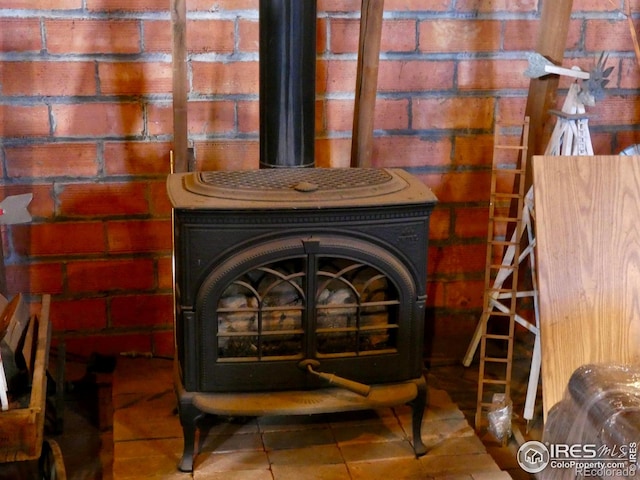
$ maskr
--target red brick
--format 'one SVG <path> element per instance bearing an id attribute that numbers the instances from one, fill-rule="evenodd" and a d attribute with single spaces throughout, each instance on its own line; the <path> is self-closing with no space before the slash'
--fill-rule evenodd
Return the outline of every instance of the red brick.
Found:
<path id="1" fill-rule="evenodd" d="M 522 73 L 526 70 L 528 63 L 526 60 L 519 61 L 513 60 L 463 60 L 459 62 L 458 69 L 458 85 L 460 89 L 490 90 L 497 89 L 527 89 L 531 80 Z"/>
<path id="2" fill-rule="evenodd" d="M 222 11 L 227 10 L 257 10 L 259 5 L 259 0 L 217 0 L 215 5 L 217 9 Z M 187 7 L 189 11 L 211 11 L 212 5 L 210 0 L 189 0 Z"/>
<path id="3" fill-rule="evenodd" d="M 456 237 L 461 238 L 475 238 L 486 239 L 488 230 L 488 206 L 480 207 L 459 207 L 455 209 L 455 221 L 454 232 Z"/>
<path id="4" fill-rule="evenodd" d="M 107 307 L 105 298 L 80 298 L 71 300 L 62 300 L 52 299 L 50 317 L 55 330 L 71 330 L 76 331 L 102 329 L 107 328 Z"/>
<path id="5" fill-rule="evenodd" d="M 98 353 L 104 355 L 118 355 L 124 352 L 133 352 L 144 353 L 151 352 L 151 334 L 147 332 L 142 333 L 136 332 L 118 332 L 107 334 L 99 332 L 91 334 L 85 333 L 74 335 L 69 334 L 65 335 L 66 351 L 71 355 L 88 358 L 94 353 Z"/>
<path id="6" fill-rule="evenodd" d="M 450 235 L 451 221 L 451 212 L 449 208 L 443 207 L 437 204 L 431 215 L 429 229 L 429 237 L 430 241 L 448 239 Z"/>
<path id="7" fill-rule="evenodd" d="M 441 12 L 450 10 L 450 0 L 430 0 L 426 5 L 424 0 L 385 0 L 384 7 L 385 11 L 417 11 L 417 12 L 426 10 L 433 11 L 439 11 Z M 360 7 L 356 6 L 356 10 Z"/>
<path id="8" fill-rule="evenodd" d="M 419 50 L 423 52 L 487 52 L 500 50 L 502 22 L 490 20 L 436 20 L 424 21 L 419 24 Z"/>
<path id="9" fill-rule="evenodd" d="M 29 257 L 47 255 L 56 255 L 75 256 L 85 254 L 97 254 L 106 252 L 104 229 L 102 222 L 60 222 L 53 223 L 22 225 L 17 225 L 12 228 L 15 249 L 18 254 Z"/>
<path id="10" fill-rule="evenodd" d="M 121 260 L 102 260 L 70 261 L 67 266 L 67 287 L 71 293 L 100 293 L 118 291 L 134 291 L 149 290 L 155 287 L 154 263 L 149 259 L 123 259 Z"/>
<path id="11" fill-rule="evenodd" d="M 25 106 L 17 105 L 0 104 L 0 137 L 25 137 L 48 136 L 50 132 L 49 117 L 48 109 L 46 105 Z"/>
<path id="12" fill-rule="evenodd" d="M 457 165 L 480 166 L 486 166 L 492 164 L 493 150 L 493 135 L 471 134 L 457 134 L 455 140 L 453 164 Z"/>
<path id="13" fill-rule="evenodd" d="M 380 48 L 381 52 L 413 52 L 417 49 L 418 42 L 416 34 L 416 21 L 412 19 L 404 19 L 400 20 L 383 20 L 381 36 L 381 44 Z"/>
<path id="14" fill-rule="evenodd" d="M 432 274 L 437 270 L 439 275 L 458 275 L 462 273 L 477 272 L 484 272 L 485 266 L 486 242 L 477 244 L 467 244 L 437 247 L 429 247 L 429 273 Z"/>
<path id="15" fill-rule="evenodd" d="M 114 253 L 129 253 L 152 252 L 161 251 L 170 252 L 172 247 L 172 233 L 170 220 L 142 220 L 138 221 L 130 220 L 125 220 L 121 221 L 113 221 L 107 222 L 107 239 L 109 252 Z"/>
<path id="16" fill-rule="evenodd" d="M 3 0 L 2 4 L 2 8 L 11 9 L 47 10 L 73 10 L 82 8 L 82 0 Z"/>
<path id="17" fill-rule="evenodd" d="M 47 51 L 53 54 L 132 54 L 141 52 L 140 24 L 138 20 L 73 19 L 46 19 L 45 24 Z"/>
<path id="18" fill-rule="evenodd" d="M 171 144 L 162 142 L 106 142 L 104 145 L 104 171 L 109 175 L 167 175 L 170 171 L 170 156 Z"/>
<path id="19" fill-rule="evenodd" d="M 319 65 L 326 67 L 326 75 L 323 69 L 318 69 L 317 73 L 318 79 L 326 78 L 326 85 L 323 89 L 324 82 L 320 81 L 319 91 L 328 93 L 345 92 L 353 92 L 355 89 L 357 66 L 356 62 L 352 60 L 329 60 Z"/>
<path id="20" fill-rule="evenodd" d="M 359 42 L 359 29 L 360 23 L 359 19 L 341 18 L 330 18 L 330 24 L 331 32 L 329 48 L 331 52 L 336 54 L 347 53 L 357 53 Z"/>
<path id="21" fill-rule="evenodd" d="M 412 107 L 413 128 L 418 129 L 491 129 L 494 117 L 494 97 L 468 97 L 466 98 L 455 98 L 417 99 L 413 100 Z"/>
<path id="22" fill-rule="evenodd" d="M 122 11 L 126 12 L 131 11 L 137 12 L 144 11 L 157 11 L 164 12 L 168 7 L 166 1 L 162 0 L 87 0 L 87 9 L 90 11 Z"/>
<path id="23" fill-rule="evenodd" d="M 634 51 L 633 44 L 627 21 L 621 19 L 615 20 L 594 20 L 586 22 L 585 39 L 585 47 L 587 51 L 599 52 L 624 51 L 630 52 Z M 636 22 L 635 27 L 637 33 L 639 24 L 640 23 Z"/>
<path id="24" fill-rule="evenodd" d="M 239 101 L 237 104 L 237 111 L 238 123 L 237 127 L 239 132 L 246 133 L 259 133 L 259 101 Z"/>
<path id="25" fill-rule="evenodd" d="M 610 132 L 595 132 L 591 134 L 591 139 L 593 148 L 596 155 L 603 154 L 619 154 L 619 150 L 615 148 L 615 135 Z"/>
<path id="26" fill-rule="evenodd" d="M 144 51 L 148 53 L 157 52 L 172 53 L 172 32 L 170 20 L 152 20 L 143 20 L 143 39 Z"/>
<path id="27" fill-rule="evenodd" d="M 456 202 L 470 202 L 487 201 L 490 188 L 490 172 L 486 171 L 462 171 L 449 173 L 417 175 L 423 180 L 425 184 L 431 188 L 441 203 Z"/>
<path id="28" fill-rule="evenodd" d="M 582 21 L 578 20 L 573 20 L 569 22 L 567 38 L 567 49 L 571 49 L 573 50 L 582 48 L 583 29 L 583 25 Z"/>
<path id="29" fill-rule="evenodd" d="M 259 90 L 258 82 L 259 78 L 258 62 L 249 62 L 216 63 L 192 62 L 193 79 L 193 91 L 197 93 L 222 95 L 227 94 L 257 94 Z"/>
<path id="30" fill-rule="evenodd" d="M 170 63 L 148 62 L 98 62 L 98 69 L 100 84 L 100 90 L 102 94 L 113 95 L 133 95 L 167 93 L 172 92 L 172 67 Z"/>
<path id="31" fill-rule="evenodd" d="M 620 80 L 619 85 L 620 88 L 636 88 L 640 82 L 640 59 L 632 58 L 634 59 L 622 59 L 618 62 L 612 61 L 607 62 L 607 65 L 611 65 L 615 67 L 615 69 L 610 76 L 610 82 L 607 88 L 615 84 L 616 78 L 617 77 L 616 72 L 619 73 Z"/>
<path id="32" fill-rule="evenodd" d="M 217 134 L 229 134 L 234 132 L 235 128 L 235 102 L 231 101 L 191 101 L 188 106 L 188 116 L 189 132 L 196 135 Z"/>
<path id="33" fill-rule="evenodd" d="M 596 113 L 589 119 L 589 124 L 593 126 L 598 125 L 631 125 L 640 123 L 640 112 L 635 104 L 636 95 L 608 95 L 596 105 Z"/>
<path id="34" fill-rule="evenodd" d="M 353 128 L 354 102 L 351 100 L 343 100 L 337 99 L 335 100 L 328 100 L 324 102 L 325 110 L 325 116 L 326 130 L 333 132 L 344 131 L 351 132 Z"/>
<path id="35" fill-rule="evenodd" d="M 143 131 L 143 106 L 137 103 L 112 103 L 57 104 L 52 105 L 52 113 L 55 120 L 55 135 L 61 137 L 92 137 L 126 135 L 141 135 Z"/>
<path id="36" fill-rule="evenodd" d="M 318 18 L 316 25 L 316 47 L 317 55 L 322 55 L 330 50 L 329 43 L 329 28 L 330 22 L 329 18 Z"/>
<path id="37" fill-rule="evenodd" d="M 173 329 L 166 331 L 159 331 L 155 330 L 152 332 L 153 354 L 159 357 L 173 358 L 175 354 L 175 350 Z"/>
<path id="38" fill-rule="evenodd" d="M 381 61 L 379 65 L 378 88 L 380 92 L 415 91 L 424 91 L 445 89 L 449 89 L 453 87 L 454 74 L 454 62 L 446 60 L 442 61 L 424 61 L 410 60 L 408 61 Z"/>
<path id="39" fill-rule="evenodd" d="M 508 51 L 530 51 L 536 45 L 538 37 L 540 24 L 540 20 L 513 20 L 504 22 L 504 49 Z"/>
<path id="40" fill-rule="evenodd" d="M 69 144 L 65 143 L 30 145 L 6 148 L 6 155 L 7 173 L 9 177 L 20 178 L 55 177 L 60 176 L 89 177 L 97 175 L 98 171 L 96 145 L 88 143 Z"/>
<path id="41" fill-rule="evenodd" d="M 38 52 L 42 47 L 39 19 L 34 18 L 0 18 L 0 52 Z"/>
<path id="42" fill-rule="evenodd" d="M 58 186 L 59 213 L 63 215 L 84 216 L 109 215 L 132 215 L 149 213 L 146 184 L 141 182 L 129 183 L 87 184 L 62 184 Z"/>
<path id="43" fill-rule="evenodd" d="M 171 290 L 173 287 L 173 258 L 170 256 L 166 257 L 162 257 L 157 260 L 158 278 L 158 289 L 163 290 Z"/>
<path id="44" fill-rule="evenodd" d="M 375 108 L 374 129 L 392 130 L 407 129 L 409 120 L 408 101 L 404 99 L 398 100 L 377 98 Z M 330 100 L 326 102 L 327 130 L 332 132 L 339 131 L 352 131 L 353 127 L 354 101 L 350 100 Z"/>
<path id="45" fill-rule="evenodd" d="M 149 183 L 149 192 L 150 212 L 155 217 L 169 217 L 171 213 L 171 207 L 166 188 L 166 182 L 163 177 L 162 181 L 154 181 Z"/>
<path id="46" fill-rule="evenodd" d="M 444 301 L 444 281 L 439 280 L 437 281 L 431 281 L 427 283 L 426 291 L 427 295 L 427 305 L 430 307 L 443 305 Z"/>
<path id="47" fill-rule="evenodd" d="M 258 168 L 259 162 L 259 144 L 257 139 L 255 140 L 221 140 L 214 143 L 206 142 L 195 142 L 195 151 L 197 166 L 197 170 L 241 170 L 254 169 Z"/>
<path id="48" fill-rule="evenodd" d="M 467 280 L 465 281 L 447 282 L 445 285 L 445 298 L 442 306 L 457 309 L 473 309 L 471 308 L 481 309 L 483 305 L 484 287 L 484 282 L 480 280 Z"/>
<path id="49" fill-rule="evenodd" d="M 496 111 L 496 117 L 495 122 L 507 125 L 515 125 L 524 121 L 526 108 L 527 99 L 519 97 L 502 97 L 496 99 L 497 106 Z"/>
<path id="50" fill-rule="evenodd" d="M 620 153 L 619 152 L 628 147 L 635 145 L 640 144 L 640 132 L 630 128 L 630 130 L 618 132 L 616 136 L 616 143 L 617 147 L 616 152 Z"/>
<path id="51" fill-rule="evenodd" d="M 227 20 L 207 19 L 202 20 L 193 20 L 187 22 L 187 44 L 188 50 L 197 53 L 213 52 L 218 54 L 233 53 L 235 46 L 235 26 L 234 21 Z"/>
<path id="52" fill-rule="evenodd" d="M 239 35 L 238 42 L 238 49 L 242 52 L 259 52 L 259 23 L 257 20 L 245 19 L 238 19 L 238 25 Z"/>
<path id="53" fill-rule="evenodd" d="M 460 12 L 476 12 L 491 13 L 504 11 L 513 12 L 537 12 L 538 3 L 537 0 L 519 0 L 515 2 L 511 0 L 493 0 L 489 1 L 485 0 L 458 0 L 456 3 L 456 10 Z"/>
<path id="54" fill-rule="evenodd" d="M 358 11 L 360 9 L 361 3 L 359 0 L 319 0 L 318 5 L 318 11 L 325 11 L 348 12 L 354 11 Z"/>
<path id="55" fill-rule="evenodd" d="M 316 166 L 326 168 L 345 168 L 350 166 L 351 146 L 351 139 L 339 138 L 323 138 L 316 140 L 315 148 Z"/>
<path id="56" fill-rule="evenodd" d="M 62 264 L 53 262 L 55 263 L 33 263 L 26 265 L 7 265 L 6 270 L 7 288 L 10 295 L 18 293 L 39 294 L 50 294 L 54 295 L 62 292 L 63 288 L 63 283 Z"/>
<path id="57" fill-rule="evenodd" d="M 112 327 L 130 327 L 143 326 L 172 325 L 173 321 L 173 299 L 172 295 L 162 294 L 164 295 L 141 295 L 119 296 L 114 297 L 110 302 L 111 320 Z"/>
<path id="58" fill-rule="evenodd" d="M 608 11 L 613 12 L 619 9 L 618 2 L 613 2 L 597 0 L 573 0 L 573 12 L 586 11 L 598 11 L 603 12 Z M 634 7 L 632 5 L 632 12 Z"/>
<path id="59" fill-rule="evenodd" d="M 38 96 L 83 96 L 96 94 L 95 69 L 93 62 L 62 62 L 40 61 L 30 61 L 28 62 L 5 62 L 0 64 L 0 75 L 3 79 L 3 94 L 9 96 L 23 95 Z"/>
<path id="60" fill-rule="evenodd" d="M 394 136 L 392 137 L 376 137 L 374 140 L 374 146 L 372 158 L 374 166 L 383 167 L 416 167 L 449 164 L 451 153 L 451 143 L 448 137 L 440 139 L 427 139 L 415 136 Z"/>
<path id="61" fill-rule="evenodd" d="M 173 112 L 172 103 L 160 102 L 155 102 L 147 105 L 147 118 L 148 132 L 150 136 L 169 135 L 173 135 Z"/>

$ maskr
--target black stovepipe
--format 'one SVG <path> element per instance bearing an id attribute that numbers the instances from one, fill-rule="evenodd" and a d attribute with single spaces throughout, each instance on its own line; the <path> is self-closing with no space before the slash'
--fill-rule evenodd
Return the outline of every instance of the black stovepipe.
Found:
<path id="1" fill-rule="evenodd" d="M 259 24 L 260 32 L 260 168 L 295 167 L 314 167 L 315 116 L 316 28 L 317 0 L 260 0 Z"/>

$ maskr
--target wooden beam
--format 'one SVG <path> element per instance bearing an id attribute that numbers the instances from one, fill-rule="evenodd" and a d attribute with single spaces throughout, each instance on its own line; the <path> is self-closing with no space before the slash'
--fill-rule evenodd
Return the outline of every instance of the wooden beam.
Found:
<path id="1" fill-rule="evenodd" d="M 529 161 L 533 155 L 543 155 L 550 137 L 553 125 L 548 111 L 555 107 L 556 99 L 556 93 L 559 80 L 558 75 L 548 75 L 537 79 L 531 79 L 525 113 L 530 119 L 530 131 L 527 155 Z M 542 7 L 539 32 L 536 47 L 536 52 L 546 57 L 554 63 L 561 64 L 563 60 L 566 45 L 573 0 L 542 0 Z M 531 162 L 527 161 L 526 187 L 531 186 Z"/>
<path id="2" fill-rule="evenodd" d="M 373 147 L 374 114 L 377 90 L 378 67 L 384 6 L 384 0 L 362 0 L 357 72 L 355 96 L 353 130 L 352 135 L 351 167 L 370 167 Z"/>
<path id="3" fill-rule="evenodd" d="M 189 168 L 189 159 L 187 119 L 187 105 L 188 89 L 187 66 L 186 25 L 186 0 L 171 0 L 172 40 L 173 90 L 173 120 L 174 124 L 173 131 L 173 171 L 177 173 L 187 172 Z"/>

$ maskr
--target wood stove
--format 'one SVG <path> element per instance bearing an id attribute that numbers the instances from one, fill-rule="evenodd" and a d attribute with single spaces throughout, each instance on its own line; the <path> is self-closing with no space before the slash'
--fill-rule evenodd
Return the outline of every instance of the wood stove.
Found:
<path id="1" fill-rule="evenodd" d="M 169 175 L 167 188 L 173 206 L 175 327 L 176 354 L 175 381 L 185 448 L 179 469 L 192 471 L 197 423 L 201 415 L 248 416 L 325 413 L 408 404 L 413 406 L 413 445 L 417 456 L 426 452 L 419 433 L 428 395 L 422 367 L 429 216 L 437 199 L 421 181 L 401 169 L 351 168 L 347 169 L 309 168 L 314 166 L 316 0 L 260 0 L 260 170 L 241 171 L 183 172 Z M 187 145 L 185 118 L 175 133 L 176 145 Z M 187 97 L 183 90 L 174 99 L 174 113 L 186 112 L 186 105 L 175 99 Z M 186 85 L 184 78 L 173 85 Z M 184 33 L 184 24 L 175 31 Z"/>
<path id="2" fill-rule="evenodd" d="M 417 455 L 426 452 L 420 437 L 420 426 L 426 402 L 426 385 L 423 375 L 423 342 L 429 217 L 436 200 L 430 190 L 416 178 L 399 169 L 286 169 L 198 172 L 169 175 L 168 190 L 174 209 L 174 234 L 177 362 L 176 381 L 186 447 L 180 469 L 192 470 L 196 422 L 203 413 L 244 416 L 297 413 L 302 414 L 374 408 L 411 402 L 414 408 L 413 441 Z"/>

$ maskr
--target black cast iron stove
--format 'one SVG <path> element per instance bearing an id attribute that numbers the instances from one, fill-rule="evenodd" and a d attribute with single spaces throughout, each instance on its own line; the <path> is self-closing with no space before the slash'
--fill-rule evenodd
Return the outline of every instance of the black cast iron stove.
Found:
<path id="1" fill-rule="evenodd" d="M 304 168 L 313 157 L 313 118 L 313 89 L 295 73 L 309 70 L 298 64 L 305 56 L 314 61 L 315 48 L 305 46 L 315 20 L 315 4 L 310 0 L 261 0 L 261 65 L 264 48 L 268 49 L 281 81 L 268 81 L 261 67 L 261 166 L 260 170 L 175 173 L 168 177 L 168 192 L 174 209 L 175 381 L 184 436 L 184 452 L 179 468 L 185 472 L 193 469 L 195 433 L 201 415 L 250 416 L 323 413 L 387 407 L 407 403 L 413 406 L 413 444 L 417 456 L 427 452 L 419 434 L 428 393 L 423 373 L 423 353 L 429 217 L 437 199 L 420 180 L 400 169 L 352 168 Z M 308 52 L 304 55 L 273 56 L 273 51 L 294 52 L 297 46 Z M 280 34 L 269 30 L 281 24 Z M 297 167 L 291 165 L 292 158 L 300 160 Z"/>

